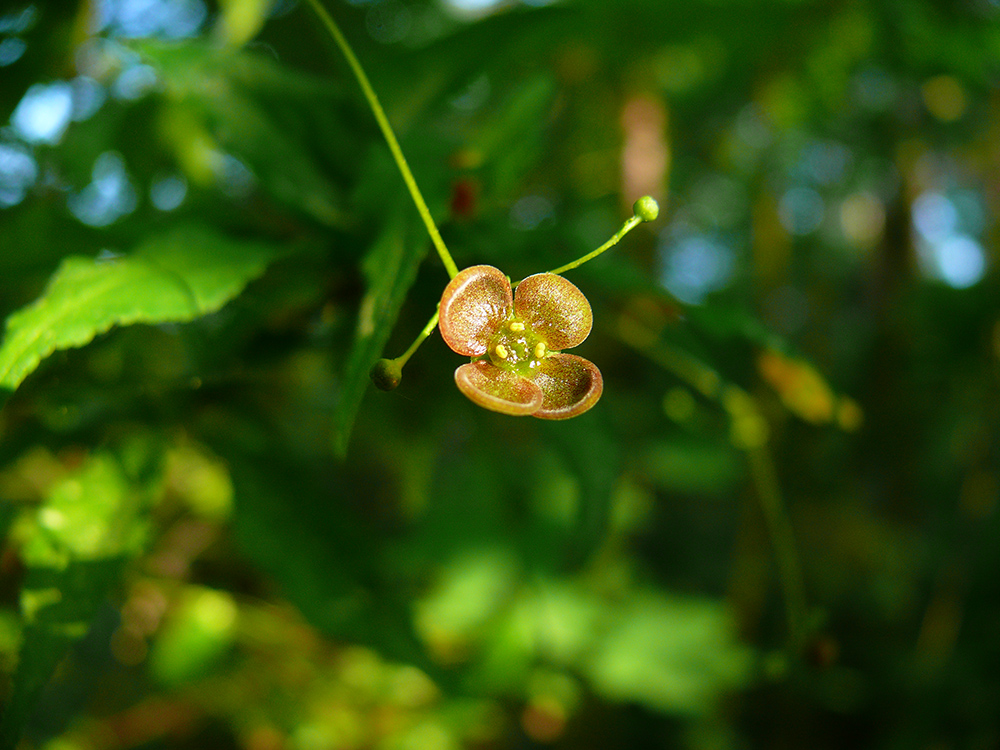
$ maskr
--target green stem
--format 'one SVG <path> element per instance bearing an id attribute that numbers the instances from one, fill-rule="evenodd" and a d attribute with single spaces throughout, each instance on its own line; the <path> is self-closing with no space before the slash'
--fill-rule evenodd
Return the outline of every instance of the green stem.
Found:
<path id="1" fill-rule="evenodd" d="M 439 318 L 439 311 L 435 311 L 434 315 L 430 319 L 427 324 L 412 344 L 403 354 L 396 358 L 397 361 L 402 368 L 423 342 L 433 331 L 437 325 Z"/>
<path id="2" fill-rule="evenodd" d="M 553 274 L 561 274 L 567 271 L 574 269 L 598 256 L 618 243 L 626 234 L 644 220 L 638 216 L 632 216 L 623 225 L 610 239 L 597 249 L 576 260 L 562 266 L 549 272 Z"/>
<path id="3" fill-rule="evenodd" d="M 803 578 L 792 526 L 786 510 L 773 459 L 765 441 L 738 446 L 745 452 L 750 469 L 751 477 L 760 505 L 773 551 L 784 601 L 789 640 L 794 650 L 802 647 L 807 633 L 807 609 Z M 655 335 L 639 326 L 623 319 L 619 332 L 623 341 L 636 349 L 707 397 L 721 403 L 732 419 L 739 416 L 732 403 L 727 404 L 726 394 L 737 394 L 741 397 L 736 401 L 745 408 L 757 409 L 750 396 L 736 386 L 724 383 L 716 371 L 698 359 L 656 340 Z"/>
<path id="4" fill-rule="evenodd" d="M 558 274 L 574 269 L 598 256 L 616 244 L 630 231 L 640 223 L 653 221 L 658 217 L 659 209 L 657 201 L 650 196 L 642 196 L 633 205 L 633 216 L 625 222 L 618 232 L 613 235 L 610 239 L 597 249 L 574 261 L 551 271 L 549 273 Z"/>
<path id="5" fill-rule="evenodd" d="M 762 446 L 746 451 L 751 471 L 772 544 L 783 592 L 790 639 L 793 649 L 800 649 L 805 639 L 805 628 L 806 608 L 802 575 L 795 544 L 793 530 L 784 505 L 772 458 L 766 447 Z"/>
<path id="6" fill-rule="evenodd" d="M 349 44 L 332 18 L 318 0 L 307 0 L 310 4 L 340 49 L 359 84 L 387 143 L 398 168 L 435 247 L 450 277 L 454 278 L 458 274 L 458 269 L 445 244 L 425 202 L 400 147 L 393 130 L 361 65 Z"/>

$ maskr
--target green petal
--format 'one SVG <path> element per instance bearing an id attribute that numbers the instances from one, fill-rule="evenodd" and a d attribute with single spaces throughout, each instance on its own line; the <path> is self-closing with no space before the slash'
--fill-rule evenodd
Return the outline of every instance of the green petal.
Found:
<path id="1" fill-rule="evenodd" d="M 439 310 L 440 314 L 439 329 L 445 342 L 453 351 L 466 356 L 479 356 L 486 352 L 489 341 L 509 315 L 512 305 L 512 290 L 508 279 L 500 270 L 491 266 L 481 265 L 467 268 L 457 274 L 446 287 L 442 295 Z"/>
<path id="2" fill-rule="evenodd" d="M 455 372 L 456 383 L 461 391 L 475 403 L 490 410 L 510 415 L 519 416 L 534 414 L 543 404 L 543 393 L 535 383 L 513 372 L 501 369 L 484 360 L 461 365 Z"/>
<path id="3" fill-rule="evenodd" d="M 540 418 L 556 420 L 572 418 L 588 410 L 599 400 L 603 390 L 603 378 L 598 368 L 588 360 L 571 354 L 556 353 L 543 360 L 533 381 L 543 393 L 542 407 L 532 415 Z"/>
<path id="4" fill-rule="evenodd" d="M 588 300 L 578 288 L 563 277 L 548 272 L 527 277 L 517 286 L 514 303 L 515 314 L 532 332 L 545 341 L 549 349 L 559 350 L 576 346 L 584 341 L 591 331 L 593 320 L 592 310 Z"/>

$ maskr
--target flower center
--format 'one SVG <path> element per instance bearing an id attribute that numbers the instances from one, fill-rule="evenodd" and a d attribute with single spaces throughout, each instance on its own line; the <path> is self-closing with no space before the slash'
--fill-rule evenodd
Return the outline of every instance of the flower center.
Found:
<path id="1" fill-rule="evenodd" d="M 511 318 L 503 324 L 489 342 L 488 355 L 492 363 L 502 369 L 515 372 L 526 377 L 531 377 L 533 371 L 548 353 L 546 343 L 528 329 L 523 322 Z"/>

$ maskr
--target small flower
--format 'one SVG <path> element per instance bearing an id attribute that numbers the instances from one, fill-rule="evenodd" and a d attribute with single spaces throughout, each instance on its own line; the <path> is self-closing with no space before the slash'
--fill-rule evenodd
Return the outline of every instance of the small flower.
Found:
<path id="1" fill-rule="evenodd" d="M 583 413 L 596 403 L 604 389 L 600 370 L 586 359 L 559 351 L 582 343 L 590 333 L 593 320 L 590 304 L 581 291 L 563 277 L 549 273 L 537 274 L 522 280 L 514 293 L 507 277 L 496 267 L 481 265 L 467 268 L 454 277 L 444 290 L 439 307 L 439 329 L 445 342 L 456 353 L 474 358 L 471 362 L 460 366 L 455 373 L 456 384 L 465 395 L 480 406 L 509 415 L 530 415 L 546 419 L 566 419 Z"/>

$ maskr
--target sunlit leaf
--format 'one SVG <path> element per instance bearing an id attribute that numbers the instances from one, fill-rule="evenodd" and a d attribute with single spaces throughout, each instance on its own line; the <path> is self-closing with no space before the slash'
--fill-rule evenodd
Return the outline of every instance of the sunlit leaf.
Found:
<path id="1" fill-rule="evenodd" d="M 265 243 L 233 240 L 205 226 L 180 226 L 159 237 L 151 238 L 128 255 L 94 259 L 75 256 L 67 257 L 54 274 L 41 298 L 9 317 L 0 353 L 0 388 L 14 390 L 45 358 L 56 351 L 83 346 L 115 325 L 188 321 L 217 310 L 242 291 L 247 283 L 261 274 L 278 251 Z"/>
<path id="2" fill-rule="evenodd" d="M 722 602 L 671 597 L 652 592 L 639 592 L 618 609 L 610 628 L 592 655 L 586 659 L 585 671 L 597 692 L 611 699 L 636 702 L 657 710 L 678 714 L 701 714 L 710 712 L 723 694 L 746 684 L 750 676 L 751 652 L 736 640 L 730 616 Z"/>
<path id="3" fill-rule="evenodd" d="M 192 587 L 185 591 L 181 602 L 159 634 L 150 653 L 150 666 L 153 676 L 166 685 L 175 686 L 200 676 L 219 660 L 232 643 L 238 616 L 238 610 L 232 596 L 226 592 L 197 587 Z"/>
<path id="4" fill-rule="evenodd" d="M 12 748 L 38 698 L 69 645 L 85 636 L 109 589 L 117 582 L 125 563 L 142 550 L 146 536 L 151 485 L 136 484 L 133 471 L 111 454 L 95 454 L 77 470 L 54 482 L 37 513 L 35 528 L 23 546 L 22 557 L 28 571 L 21 589 L 21 610 L 25 625 L 23 641 L 9 699 L 0 723 L 0 746 Z M 137 446 L 136 457 L 148 453 L 147 446 Z M 144 474 L 151 468 L 137 464 L 133 468 Z"/>

